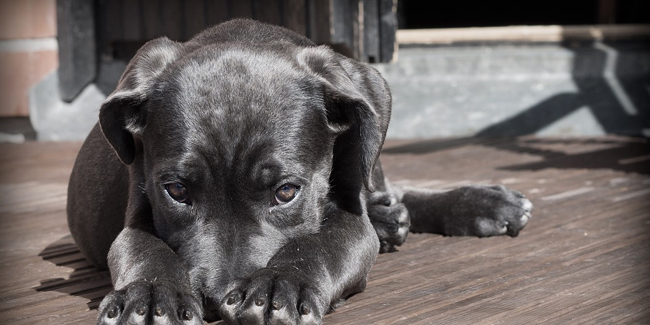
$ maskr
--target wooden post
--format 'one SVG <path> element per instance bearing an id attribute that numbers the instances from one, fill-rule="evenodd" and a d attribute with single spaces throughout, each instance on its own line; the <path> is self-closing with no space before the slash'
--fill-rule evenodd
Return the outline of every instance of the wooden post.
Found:
<path id="1" fill-rule="evenodd" d="M 257 6 L 256 19 L 265 22 L 272 24 L 279 25 L 281 24 L 281 4 L 282 6 L 281 0 L 267 0 L 262 3 L 258 3 Z"/>
<path id="2" fill-rule="evenodd" d="M 330 43 L 331 41 L 332 16 L 333 6 L 332 0 L 312 0 L 309 9 L 310 38 L 317 44 L 323 44 Z"/>
<path id="3" fill-rule="evenodd" d="M 302 35 L 307 36 L 307 28 L 306 15 L 305 0 L 283 0 L 283 26 L 284 26 Z"/>
<path id="4" fill-rule="evenodd" d="M 96 51 L 93 1 L 81 0 L 57 0 L 57 13 L 59 56 L 59 73 L 60 93 L 62 100 L 70 102 L 91 82 L 96 78 Z"/>
<path id="5" fill-rule="evenodd" d="M 380 62 L 381 58 L 380 47 L 380 41 L 379 8 L 379 4 L 378 0 L 364 0 L 363 14 L 364 56 L 363 61 L 373 63 Z"/>
<path id="6" fill-rule="evenodd" d="M 598 5 L 598 24 L 614 24 L 616 21 L 616 14 L 617 0 L 599 0 Z"/>
<path id="7" fill-rule="evenodd" d="M 397 0 L 379 0 L 380 6 L 379 5 L 380 23 L 380 62 L 391 62 L 396 59 L 397 43 L 396 44 L 397 21 Z"/>
<path id="8" fill-rule="evenodd" d="M 394 58 L 394 54 L 397 47 L 395 34 L 397 29 L 396 12 L 397 0 L 331 0 L 330 20 L 331 24 L 330 28 L 331 34 L 328 43 L 336 50 L 345 55 L 367 62 L 391 62 Z"/>

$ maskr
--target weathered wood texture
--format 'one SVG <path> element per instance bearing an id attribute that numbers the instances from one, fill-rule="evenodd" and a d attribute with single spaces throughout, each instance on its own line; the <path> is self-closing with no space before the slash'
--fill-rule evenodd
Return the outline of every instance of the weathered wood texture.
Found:
<path id="1" fill-rule="evenodd" d="M 86 85 L 94 80 L 96 75 L 96 50 L 94 8 L 92 1 L 76 0 L 58 0 L 57 5 L 57 33 L 59 60 L 58 76 L 60 81 L 59 87 L 61 99 L 68 102 L 73 100 L 83 89 Z"/>
<path id="2" fill-rule="evenodd" d="M 396 0 L 244 0 L 193 0 L 189 1 L 171 0 L 96 0 L 98 22 L 97 26 L 98 46 L 103 56 L 126 60 L 133 56 L 138 47 L 148 40 L 162 36 L 167 36 L 173 40 L 184 41 L 206 28 L 233 18 L 250 18 L 286 27 L 310 38 L 319 44 L 328 44 L 340 52 L 363 61 L 380 62 L 390 62 L 393 58 L 396 42 L 395 34 L 397 29 L 396 10 Z"/>
<path id="3" fill-rule="evenodd" d="M 650 143 L 641 139 L 607 137 L 571 140 L 524 138 L 505 140 L 466 139 L 389 142 L 381 157 L 387 176 L 398 183 L 434 188 L 447 188 L 473 183 L 503 184 L 522 191 L 534 202 L 533 219 L 517 238 L 499 237 L 488 238 L 444 237 L 427 234 L 410 234 L 406 244 L 395 253 L 381 255 L 370 273 L 366 291 L 353 297 L 336 311 L 326 316 L 324 324 L 608 324 L 646 324 L 650 321 Z M 69 237 L 65 214 L 67 179 L 79 144 L 26 143 L 18 145 L 2 144 L 0 148 L 4 154 L 0 159 L 0 244 L 0 324 L 93 324 L 99 300 L 111 289 L 109 274 L 94 270 L 81 256 Z"/>

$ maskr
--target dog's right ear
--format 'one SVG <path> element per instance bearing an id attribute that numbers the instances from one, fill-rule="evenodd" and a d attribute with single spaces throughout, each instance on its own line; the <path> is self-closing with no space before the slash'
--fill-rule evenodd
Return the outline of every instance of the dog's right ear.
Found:
<path id="1" fill-rule="evenodd" d="M 162 72 L 173 62 L 178 58 L 183 45 L 163 37 L 148 42 L 141 48 L 127 66 L 119 81 L 117 88 L 102 104 L 99 114 L 99 123 L 104 136 L 113 148 L 122 162 L 127 165 L 131 164 L 135 157 L 135 144 L 134 137 L 142 132 L 146 124 L 146 113 L 142 109 L 143 104 L 147 101 L 153 90 L 155 81 Z"/>

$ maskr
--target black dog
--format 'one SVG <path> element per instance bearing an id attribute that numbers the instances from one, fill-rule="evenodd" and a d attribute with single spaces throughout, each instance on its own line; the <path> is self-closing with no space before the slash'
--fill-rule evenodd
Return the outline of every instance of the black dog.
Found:
<path id="1" fill-rule="evenodd" d="M 386 83 L 375 69 L 340 55 L 286 29 L 246 20 L 234 20 L 209 29 L 183 44 L 161 38 L 147 43 L 130 62 L 116 89 L 101 106 L 99 125 L 94 128 L 80 151 L 70 180 L 68 202 L 69 227 L 81 251 L 96 266 L 110 269 L 115 290 L 105 297 L 99 308 L 98 324 L 196 324 L 221 318 L 230 324 L 320 324 L 323 315 L 343 299 L 364 289 L 368 272 L 379 251 L 390 251 L 405 240 L 408 230 L 453 235 L 517 235 L 530 216 L 531 203 L 518 193 L 501 187 L 472 186 L 441 193 L 390 188 L 377 161 L 389 121 L 392 100 Z"/>

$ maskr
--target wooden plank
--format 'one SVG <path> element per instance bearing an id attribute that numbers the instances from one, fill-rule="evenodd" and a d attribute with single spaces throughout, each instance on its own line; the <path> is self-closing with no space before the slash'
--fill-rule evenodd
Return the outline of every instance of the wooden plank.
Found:
<path id="1" fill-rule="evenodd" d="M 134 40 L 139 41 L 143 40 L 144 35 L 143 28 L 144 24 L 142 21 L 143 14 L 141 11 L 142 6 L 140 1 L 122 1 L 121 10 L 122 23 L 123 27 L 123 31 L 121 40 Z"/>
<path id="2" fill-rule="evenodd" d="M 212 26 L 227 20 L 229 16 L 229 8 L 227 0 L 205 0 L 205 21 L 207 26 Z"/>
<path id="3" fill-rule="evenodd" d="M 366 61 L 365 53 L 364 48 L 364 34 L 363 11 L 363 0 L 358 0 L 356 1 L 350 1 L 350 11 L 352 27 L 352 57 L 358 60 L 362 61 Z"/>
<path id="4" fill-rule="evenodd" d="M 78 0 L 62 0 L 57 2 L 57 17 L 59 61 L 58 76 L 61 99 L 67 102 L 71 101 L 96 77 L 96 51 L 94 6 L 92 1 Z"/>
<path id="5" fill-rule="evenodd" d="M 121 39 L 123 36 L 123 31 L 124 27 L 122 21 L 123 21 L 122 12 L 122 1 L 120 0 L 107 2 L 100 1 L 96 2 L 98 6 L 97 11 L 102 18 L 100 28 L 102 28 L 102 34 L 109 40 Z"/>
<path id="6" fill-rule="evenodd" d="M 316 44 L 325 44 L 332 43 L 332 34 L 331 29 L 333 16 L 332 12 L 333 8 L 332 0 L 314 0 L 310 2 L 309 11 L 310 37 Z"/>
<path id="7" fill-rule="evenodd" d="M 638 25 L 607 25 L 585 26 L 519 26 L 497 27 L 457 28 L 397 30 L 397 42 L 404 45 L 413 44 L 446 44 L 470 42 L 490 42 L 494 41 L 505 42 L 557 42 L 575 40 L 583 40 L 587 41 L 604 40 L 650 39 L 650 25 L 636 24 Z"/>
<path id="8" fill-rule="evenodd" d="M 280 10 L 282 4 L 282 0 L 273 0 L 259 1 L 257 0 L 253 2 L 256 6 L 256 11 L 255 18 L 261 21 L 276 25 L 282 25 L 282 19 Z"/>
<path id="9" fill-rule="evenodd" d="M 165 30 L 163 26 L 162 3 L 158 0 L 142 0 L 142 8 L 144 36 L 147 40 L 153 39 L 161 36 L 165 35 Z"/>
<path id="10" fill-rule="evenodd" d="M 187 40 L 207 27 L 205 20 L 204 4 L 204 0 L 186 0 L 182 2 L 184 7 L 183 12 L 184 15 L 183 20 L 185 28 L 183 38 L 183 40 Z"/>
<path id="11" fill-rule="evenodd" d="M 518 238 L 498 237 L 487 238 L 447 237 L 412 233 L 398 252 L 380 255 L 370 274 L 366 291 L 355 296 L 324 319 L 325 324 L 435 324 L 604 323 L 645 323 L 650 317 L 646 302 L 650 297 L 650 270 L 646 266 L 650 251 L 650 171 L 642 158 L 650 154 L 648 140 L 622 137 L 606 137 L 574 140 L 525 138 L 485 140 L 479 139 L 388 141 L 381 158 L 387 177 L 405 184 L 442 188 L 483 181 L 507 184 L 525 193 L 534 202 L 533 218 Z M 70 238 L 65 221 L 65 195 L 67 181 L 79 144 L 26 143 L 22 144 L 0 144 L 3 155 L 0 159 L 0 191 L 6 194 L 0 197 L 0 304 L 0 324 L 60 323 L 85 324 L 95 322 L 97 304 L 110 289 L 109 273 L 96 271 L 82 257 Z"/>
<path id="12" fill-rule="evenodd" d="M 353 20 L 358 14 L 358 6 L 352 5 L 357 3 L 357 1 L 337 0 L 332 0 L 332 6 L 331 15 L 332 15 L 330 28 L 331 32 L 331 47 L 338 52 L 349 57 L 354 57 L 355 52 L 354 45 L 354 37 L 355 33 L 353 29 Z"/>
<path id="13" fill-rule="evenodd" d="M 232 0 L 230 2 L 231 10 L 231 14 L 230 18 L 253 18 L 253 8 L 251 0 Z"/>
<path id="14" fill-rule="evenodd" d="M 333 44 L 351 44 L 351 20 L 349 12 L 349 2 L 341 0 L 332 0 L 332 16 L 331 27 L 332 33 L 331 40 Z"/>
<path id="15" fill-rule="evenodd" d="M 363 61 L 373 63 L 381 62 L 380 43 L 380 37 L 381 33 L 379 20 L 380 16 L 379 11 L 379 0 L 365 0 L 363 3 L 363 42 L 364 50 Z"/>
<path id="16" fill-rule="evenodd" d="M 307 35 L 306 9 L 304 0 L 283 0 L 283 26 L 284 26 L 302 35 Z"/>
<path id="17" fill-rule="evenodd" d="M 381 39 L 380 43 L 381 57 L 381 62 L 392 62 L 396 59 L 397 47 L 396 33 L 397 29 L 397 0 L 379 0 L 380 26 Z"/>
<path id="18" fill-rule="evenodd" d="M 160 5 L 162 10 L 161 15 L 162 22 L 161 24 L 164 35 L 173 40 L 179 41 L 183 39 L 185 27 L 183 23 L 183 9 L 182 0 L 164 0 Z"/>

